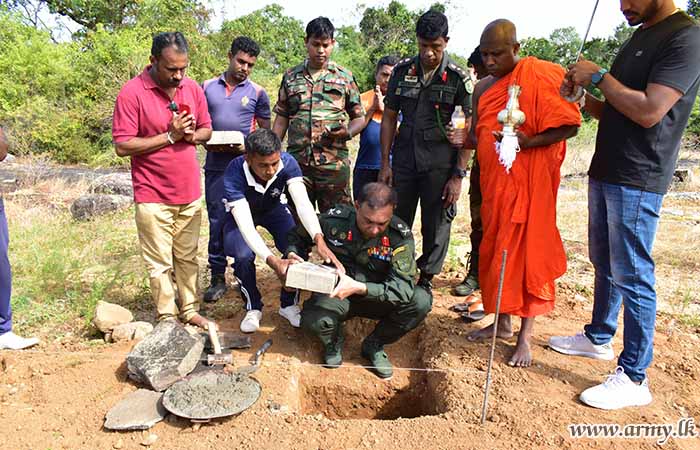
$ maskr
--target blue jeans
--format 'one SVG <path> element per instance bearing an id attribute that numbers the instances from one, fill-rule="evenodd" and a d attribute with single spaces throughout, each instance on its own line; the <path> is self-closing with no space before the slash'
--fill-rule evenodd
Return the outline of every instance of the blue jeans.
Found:
<path id="1" fill-rule="evenodd" d="M 246 309 L 262 310 L 263 306 L 261 295 L 257 287 L 256 278 L 255 260 L 256 256 L 245 242 L 242 235 L 231 214 L 227 214 L 224 224 L 224 240 L 225 254 L 234 258 L 233 266 L 234 274 L 239 280 L 241 293 L 246 303 Z M 274 239 L 275 245 L 280 252 L 284 253 L 288 245 L 288 233 L 296 226 L 293 217 L 286 205 L 280 205 L 260 216 L 253 216 L 255 225 L 261 226 L 268 230 Z M 291 292 L 282 289 L 280 296 L 281 307 L 288 307 L 298 302 L 299 290 Z"/>
<path id="2" fill-rule="evenodd" d="M 224 225 L 226 217 L 231 215 L 226 212 L 222 199 L 224 196 L 223 171 L 219 171 L 205 170 L 205 195 L 209 224 L 208 259 L 212 275 L 224 275 L 227 263 L 224 251 Z"/>
<path id="3" fill-rule="evenodd" d="M 0 336 L 12 330 L 12 312 L 10 303 L 11 295 L 11 270 L 8 255 L 9 236 L 3 200 L 0 196 Z"/>
<path id="4" fill-rule="evenodd" d="M 590 179 L 588 199 L 589 211 L 589 255 L 595 270 L 594 303 L 591 323 L 584 327 L 586 336 L 597 346 L 611 341 L 617 329 L 617 320 L 621 304 L 624 304 L 624 332 L 623 336 L 624 348 L 617 361 L 632 381 L 639 382 L 645 379 L 647 370 L 653 358 L 653 341 L 656 315 L 655 268 L 651 253 L 657 228 L 663 195 Z"/>

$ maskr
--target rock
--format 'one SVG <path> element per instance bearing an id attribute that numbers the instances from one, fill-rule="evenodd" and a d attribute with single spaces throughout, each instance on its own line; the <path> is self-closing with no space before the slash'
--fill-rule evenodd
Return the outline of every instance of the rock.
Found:
<path id="1" fill-rule="evenodd" d="M 176 320 L 166 320 L 158 323 L 150 334 L 135 346 L 126 358 L 129 377 L 157 391 L 162 391 L 191 372 L 199 362 L 204 346 L 204 338 L 199 335 L 194 336 L 188 333 L 182 325 Z"/>
<path id="2" fill-rule="evenodd" d="M 131 174 L 127 172 L 120 172 L 100 176 L 91 183 L 90 190 L 91 193 L 100 194 L 106 194 L 119 195 L 133 197 L 133 187 Z"/>
<path id="3" fill-rule="evenodd" d="M 131 322 L 133 319 L 133 314 L 127 309 L 119 305 L 114 304 L 102 301 L 98 301 L 96 308 L 95 315 L 93 323 L 98 329 L 104 333 L 111 331 L 117 326 L 123 324 Z"/>
<path id="4" fill-rule="evenodd" d="M 674 180 L 683 183 L 693 183 L 693 173 L 690 167 L 678 167 L 674 172 Z"/>
<path id="5" fill-rule="evenodd" d="M 123 439 L 119 438 L 115 444 L 113 444 L 113 448 L 116 450 L 118 450 L 122 448 L 124 444 Z"/>
<path id="6" fill-rule="evenodd" d="M 116 326 L 112 331 L 111 338 L 113 342 L 121 342 L 133 340 L 141 340 L 153 330 L 153 325 L 147 322 L 131 322 Z"/>
<path id="7" fill-rule="evenodd" d="M 157 441 L 158 437 L 158 436 L 154 434 L 150 434 L 144 438 L 140 444 L 141 445 L 146 447 L 150 447 L 152 445 Z"/>
<path id="8" fill-rule="evenodd" d="M 119 195 L 97 194 L 85 194 L 75 200 L 70 208 L 71 213 L 74 219 L 84 221 L 103 214 L 124 209 L 130 206 L 132 202 L 132 198 L 127 196 Z"/>
<path id="9" fill-rule="evenodd" d="M 167 412 L 162 404 L 162 394 L 144 389 L 139 389 L 129 394 L 112 408 L 106 415 L 104 427 L 111 430 L 146 430 L 162 420 L 166 416 Z"/>

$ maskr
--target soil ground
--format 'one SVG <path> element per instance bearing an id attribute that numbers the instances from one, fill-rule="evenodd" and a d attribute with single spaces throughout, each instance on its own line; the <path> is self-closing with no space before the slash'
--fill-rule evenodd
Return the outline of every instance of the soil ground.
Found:
<path id="1" fill-rule="evenodd" d="M 654 440 L 601 440 L 569 438 L 568 423 L 600 424 L 673 423 L 684 417 L 700 417 L 700 394 L 697 389 L 700 360 L 696 349 L 700 341 L 697 334 L 680 331 L 661 318 L 657 328 L 655 361 L 649 372 L 655 401 L 648 407 L 606 412 L 584 406 L 576 400 L 580 391 L 603 380 L 615 363 L 559 355 L 545 347 L 549 335 L 577 331 L 590 315 L 590 305 L 567 284 L 559 283 L 560 302 L 552 314 L 539 320 L 535 333 L 534 364 L 530 369 L 512 369 L 505 364 L 515 342 L 499 340 L 497 344 L 487 422 L 482 428 L 479 421 L 490 343 L 470 344 L 464 334 L 490 320 L 464 325 L 447 307 L 459 299 L 442 293 L 441 289 L 455 280 L 437 279 L 433 310 L 424 325 L 387 350 L 397 369 L 393 378 L 384 382 L 363 368 L 359 348 L 362 337 L 372 328 L 369 320 L 348 321 L 344 365 L 338 369 L 320 368 L 320 347 L 281 318 L 271 304 L 266 311 L 260 331 L 253 336 L 253 349 L 234 352 L 237 365 L 243 365 L 254 349 L 270 336 L 275 340 L 256 376 L 264 390 L 258 402 L 238 416 L 194 427 L 188 421 L 170 416 L 147 432 L 112 432 L 102 429 L 104 414 L 136 386 L 127 378 L 124 360 L 131 344 L 100 346 L 76 343 L 17 353 L 0 353 L 0 425 L 5 449 L 138 449 L 147 434 L 158 435 L 151 448 L 174 449 L 225 448 L 250 449 L 286 448 L 295 449 L 342 449 L 387 448 L 409 449 L 578 448 L 654 448 Z M 671 439 L 665 446 L 671 449 L 700 449 L 700 439 Z M 276 298 L 277 282 L 270 273 L 261 284 L 264 297 Z M 221 322 L 222 329 L 236 331 L 242 311 Z M 238 301 L 238 294 L 231 293 L 220 302 Z M 616 338 L 615 349 L 622 347 Z"/>

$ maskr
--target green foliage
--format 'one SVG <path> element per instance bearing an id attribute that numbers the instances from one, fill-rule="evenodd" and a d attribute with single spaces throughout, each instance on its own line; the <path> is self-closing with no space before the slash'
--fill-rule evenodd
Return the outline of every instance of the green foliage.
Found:
<path id="1" fill-rule="evenodd" d="M 43 0 L 49 6 L 49 10 L 53 13 L 68 17 L 77 23 L 91 30 L 96 30 L 98 25 L 102 25 L 110 29 L 114 29 L 122 27 L 128 19 L 133 17 L 138 8 L 140 2 L 137 0 Z"/>
<path id="2" fill-rule="evenodd" d="M 687 131 L 692 133 L 696 135 L 700 135 L 700 96 L 696 97 L 694 107 L 691 113 L 687 128 Z"/>
<path id="3" fill-rule="evenodd" d="M 250 14 L 223 23 L 220 32 L 211 36 L 217 43 L 217 48 L 223 61 L 234 37 L 245 35 L 256 41 L 261 46 L 261 52 L 255 70 L 267 73 L 278 73 L 300 63 L 306 57 L 306 51 L 304 45 L 304 27 L 301 22 L 291 17 L 285 16 L 280 5 L 275 4 L 267 6 Z"/>
<path id="4" fill-rule="evenodd" d="M 688 4 L 687 11 L 689 15 L 690 15 L 696 19 L 700 19 L 700 0 L 688 0 Z"/>
<path id="5" fill-rule="evenodd" d="M 577 57 L 577 53 L 580 48 L 582 39 L 574 27 L 569 27 L 554 30 L 547 38 L 526 38 L 521 41 L 521 54 L 525 56 L 535 56 L 542 59 L 554 62 L 566 67 L 574 62 Z M 610 67 L 620 47 L 631 35 L 634 29 L 621 22 L 615 29 L 612 35 L 607 38 L 597 38 L 589 39 L 585 44 L 583 51 L 584 57 L 604 67 Z"/>
<path id="6" fill-rule="evenodd" d="M 227 53 L 233 38 L 248 35 L 260 44 L 261 52 L 252 78 L 266 88 L 274 103 L 282 73 L 306 58 L 303 23 L 285 14 L 280 4 L 269 5 L 244 16 L 224 22 L 218 31 L 208 30 L 210 12 L 201 0 L 8 0 L 0 2 L 0 120 L 11 137 L 14 152 L 20 154 L 41 154 L 61 163 L 86 163 L 94 166 L 127 164 L 128 160 L 115 157 L 111 139 L 111 119 L 116 95 L 125 82 L 140 73 L 148 62 L 152 36 L 158 32 L 178 29 L 184 33 L 190 44 L 190 66 L 187 75 L 199 82 L 215 76 L 227 69 Z M 333 59 L 352 71 L 362 91 L 373 88 L 374 83 L 373 71 L 377 60 L 385 55 L 410 56 L 416 54 L 415 23 L 424 10 L 412 10 L 398 0 L 393 0 L 388 5 L 365 8 L 358 27 L 346 26 L 337 29 Z M 554 30 L 548 38 L 528 38 L 523 40 L 522 53 L 568 65 L 576 58 L 581 38 L 573 27 Z M 632 29 L 622 23 L 609 38 L 592 39 L 585 45 L 584 56 L 608 68 Z M 68 42 L 56 42 L 48 29 L 35 17 L 42 6 L 83 26 Z M 688 129 L 700 134 L 700 121 L 697 102 Z M 444 12 L 449 0 L 430 7 Z M 688 8 L 691 13 L 697 9 L 698 1 L 691 1 Z M 451 53 L 458 63 L 466 65 L 464 57 Z"/>

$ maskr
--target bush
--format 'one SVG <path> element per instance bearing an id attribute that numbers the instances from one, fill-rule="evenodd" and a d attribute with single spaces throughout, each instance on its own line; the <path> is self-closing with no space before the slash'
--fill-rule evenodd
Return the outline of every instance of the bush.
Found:
<path id="1" fill-rule="evenodd" d="M 697 96 L 695 102 L 694 107 L 691 114 L 686 131 L 696 135 L 700 135 L 700 96 Z"/>

